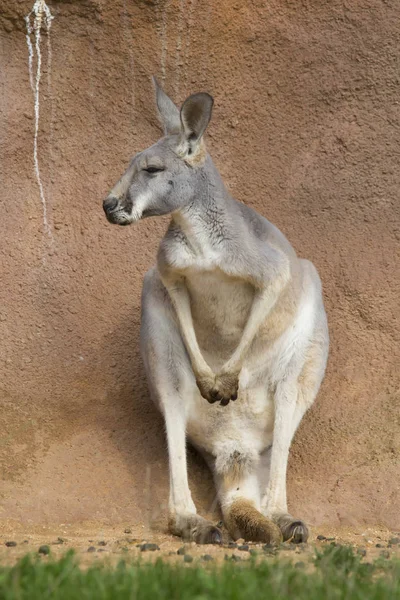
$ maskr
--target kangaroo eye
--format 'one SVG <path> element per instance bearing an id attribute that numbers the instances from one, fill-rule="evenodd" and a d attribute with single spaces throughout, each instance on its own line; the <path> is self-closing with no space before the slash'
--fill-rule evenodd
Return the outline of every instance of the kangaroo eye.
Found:
<path id="1" fill-rule="evenodd" d="M 155 173 L 164 171 L 164 168 L 162 167 L 149 166 L 148 168 L 144 169 L 146 172 L 151 173 Z"/>

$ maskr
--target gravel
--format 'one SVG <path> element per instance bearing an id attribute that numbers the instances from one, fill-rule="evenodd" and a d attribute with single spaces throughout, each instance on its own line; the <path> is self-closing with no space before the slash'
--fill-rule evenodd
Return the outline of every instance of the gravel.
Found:
<path id="1" fill-rule="evenodd" d="M 156 551 L 160 550 L 159 546 L 157 544 L 153 543 L 145 543 L 138 546 L 140 547 L 141 552 L 150 551 Z"/>

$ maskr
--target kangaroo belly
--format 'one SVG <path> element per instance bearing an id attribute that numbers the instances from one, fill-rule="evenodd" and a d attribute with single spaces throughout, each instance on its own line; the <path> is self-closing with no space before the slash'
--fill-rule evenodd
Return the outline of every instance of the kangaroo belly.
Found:
<path id="1" fill-rule="evenodd" d="M 187 429 L 188 439 L 197 447 L 204 450 L 214 456 L 227 456 L 235 452 L 252 453 L 259 454 L 272 444 L 274 421 L 274 405 L 273 398 L 266 385 L 255 388 L 243 390 L 240 396 L 236 402 L 231 402 L 227 408 L 216 404 L 210 405 L 199 395 L 191 405 L 188 416 Z"/>
<path id="2" fill-rule="evenodd" d="M 250 311 L 254 295 L 254 288 L 249 284 L 241 280 L 229 277 L 219 270 L 213 271 L 196 271 L 188 275 L 186 280 L 191 300 L 191 308 L 195 331 L 200 346 L 205 355 L 210 359 L 217 358 L 226 359 L 236 347 L 240 339 Z"/>

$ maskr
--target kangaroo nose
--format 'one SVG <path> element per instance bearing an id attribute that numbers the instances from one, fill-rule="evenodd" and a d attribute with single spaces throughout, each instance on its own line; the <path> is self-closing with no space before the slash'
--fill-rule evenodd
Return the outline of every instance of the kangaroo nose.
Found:
<path id="1" fill-rule="evenodd" d="M 116 208 L 118 204 L 118 199 L 112 196 L 106 198 L 103 203 L 103 208 L 106 213 L 109 213 L 116 209 Z"/>

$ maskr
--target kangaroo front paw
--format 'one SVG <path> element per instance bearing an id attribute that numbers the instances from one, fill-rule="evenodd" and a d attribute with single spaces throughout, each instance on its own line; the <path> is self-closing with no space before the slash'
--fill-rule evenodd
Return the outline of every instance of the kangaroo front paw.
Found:
<path id="1" fill-rule="evenodd" d="M 203 398 L 204 398 L 210 403 L 215 403 L 218 399 L 211 394 L 215 384 L 215 375 L 213 374 L 211 375 L 200 375 L 196 377 L 196 383 Z"/>
<path id="2" fill-rule="evenodd" d="M 222 373 L 212 377 L 208 376 L 201 376 L 197 378 L 196 382 L 202 396 L 211 403 L 220 402 L 222 406 L 226 406 L 231 399 L 233 401 L 237 399 L 239 382 L 238 381 L 239 373 Z"/>
<path id="3" fill-rule="evenodd" d="M 211 391 L 211 395 L 216 401 L 220 401 L 222 406 L 226 406 L 231 399 L 233 401 L 237 399 L 238 394 L 239 380 L 238 381 L 239 373 L 221 373 L 216 375 L 214 387 Z"/>

